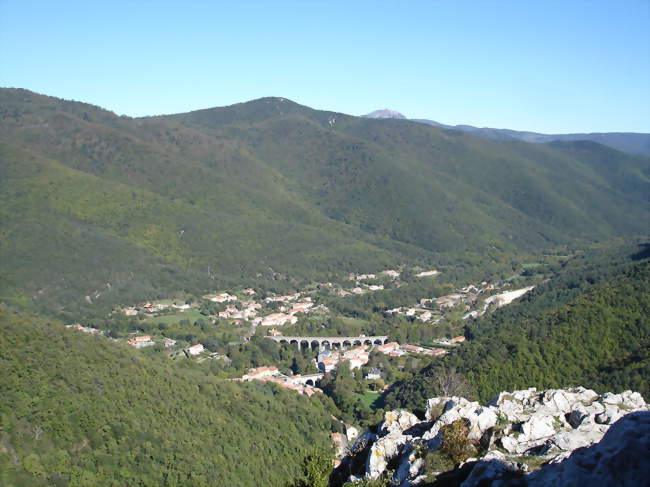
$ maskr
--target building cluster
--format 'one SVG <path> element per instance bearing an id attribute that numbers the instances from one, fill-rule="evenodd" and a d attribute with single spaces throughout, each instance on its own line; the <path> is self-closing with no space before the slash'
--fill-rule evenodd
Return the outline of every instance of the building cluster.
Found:
<path id="1" fill-rule="evenodd" d="M 350 274 L 349 279 L 349 280 L 353 280 L 358 281 L 365 280 L 376 279 L 376 274 L 361 274 L 357 275 L 353 274 Z"/>
<path id="2" fill-rule="evenodd" d="M 361 281 L 365 281 L 377 279 L 382 276 L 386 276 L 393 280 L 397 279 L 400 275 L 400 271 L 390 269 L 382 271 L 378 274 L 371 273 L 367 274 L 356 274 L 352 273 L 348 275 L 348 280 L 355 281 L 356 286 L 348 290 L 344 289 L 340 289 L 337 291 L 337 295 L 343 297 L 356 294 L 363 294 L 370 291 L 376 291 L 385 289 L 384 285 L 380 284 L 370 284 Z M 328 283 L 331 287 L 331 283 Z"/>
<path id="3" fill-rule="evenodd" d="M 377 274 L 371 273 L 366 274 L 349 274 L 348 280 L 355 281 L 360 281 L 376 279 L 378 278 Z M 397 279 L 400 275 L 399 271 L 388 269 L 390 270 L 384 270 L 378 274 L 390 277 L 392 279 Z"/>
<path id="4" fill-rule="evenodd" d="M 448 351 L 441 348 L 430 349 L 419 346 L 406 344 L 401 345 L 397 342 L 390 342 L 383 345 L 376 346 L 375 349 L 379 352 L 394 357 L 398 357 L 409 353 L 413 353 L 434 356 L 444 355 Z"/>
<path id="5" fill-rule="evenodd" d="M 230 380 L 237 382 L 248 382 L 253 381 L 268 382 L 272 382 L 285 389 L 292 390 L 304 395 L 311 396 L 316 393 L 322 393 L 322 390 L 312 385 L 307 384 L 304 380 L 305 376 L 297 375 L 288 376 L 279 371 L 277 367 L 273 366 L 264 366 L 251 369 L 240 378 Z M 320 378 L 318 374 L 314 379 L 310 379 L 311 383 Z"/>
<path id="6" fill-rule="evenodd" d="M 457 290 L 456 292 L 435 298 L 421 298 L 418 304 L 412 307 L 398 307 L 384 311 L 386 315 L 401 315 L 425 322 L 431 322 L 435 324 L 445 319 L 444 315 L 446 311 L 462 308 L 465 313 L 462 317 L 463 320 L 470 318 L 476 318 L 485 314 L 490 305 L 500 307 L 508 304 L 533 289 L 534 285 L 524 288 L 490 296 L 483 300 L 482 309 L 479 303 L 479 298 L 483 295 L 500 289 L 500 285 L 483 282 L 478 286 L 470 285 Z M 421 273 L 416 276 L 429 275 L 433 272 L 438 273 L 432 270 Z"/>
<path id="7" fill-rule="evenodd" d="M 127 340 L 127 344 L 128 344 L 138 349 L 147 347 L 152 346 L 156 344 L 156 342 L 152 336 L 148 335 L 143 335 L 139 336 L 133 336 Z M 164 348 L 172 348 L 176 345 L 177 341 L 173 339 L 169 338 L 163 337 L 161 342 Z"/>
<path id="8" fill-rule="evenodd" d="M 466 339 L 465 337 L 461 335 L 461 336 L 454 337 L 450 339 L 444 338 L 436 340 L 435 341 L 437 344 L 446 346 L 457 345 L 464 342 Z"/>
<path id="9" fill-rule="evenodd" d="M 241 309 L 233 305 L 229 306 L 223 311 L 218 312 L 217 316 L 222 319 L 245 320 L 249 320 L 253 319 L 257 316 L 258 312 L 262 305 L 252 300 L 241 301 Z"/>
<path id="10" fill-rule="evenodd" d="M 426 302 L 422 304 L 422 302 L 427 300 L 421 300 L 421 304 L 414 307 L 398 307 L 385 311 L 385 315 L 395 315 L 395 314 L 413 318 L 423 322 L 428 322 L 433 320 L 433 324 L 442 321 L 443 317 L 432 309 L 428 307 Z"/>
<path id="11" fill-rule="evenodd" d="M 275 296 L 269 296 L 264 299 L 265 304 L 277 303 L 281 303 L 276 312 L 271 313 L 263 316 L 258 316 L 264 305 L 252 299 L 247 300 L 228 306 L 225 310 L 218 312 L 218 318 L 223 319 L 232 319 L 236 323 L 240 323 L 244 320 L 249 321 L 254 326 L 282 326 L 288 324 L 295 324 L 298 319 L 295 315 L 298 313 L 307 313 L 311 311 L 314 305 L 310 297 L 306 297 L 301 301 L 297 301 L 300 297 L 302 293 L 298 292 L 294 294 Z M 223 293 L 210 300 L 220 299 L 216 302 L 237 302 L 239 297 L 227 293 Z M 252 296 L 256 294 L 255 289 L 248 288 L 242 292 L 248 296 Z"/>
<path id="12" fill-rule="evenodd" d="M 155 342 L 153 341 L 151 336 L 147 335 L 141 336 L 135 336 L 129 339 L 127 343 L 137 349 L 143 348 L 155 345 Z"/>
<path id="13" fill-rule="evenodd" d="M 236 295 L 232 295 L 228 293 L 222 293 L 218 295 L 217 295 L 208 299 L 211 301 L 217 303 L 224 303 L 236 301 L 239 299 Z"/>
<path id="14" fill-rule="evenodd" d="M 357 369 L 368 363 L 369 357 L 368 346 L 362 345 L 343 351 L 328 349 L 319 352 L 317 361 L 319 370 L 325 373 L 335 370 L 339 363 L 344 360 L 349 362 L 350 368 L 352 370 Z"/>
<path id="15" fill-rule="evenodd" d="M 95 328 L 91 327 L 87 327 L 80 324 L 69 324 L 71 325 L 66 325 L 66 328 L 72 329 L 86 333 L 94 335 L 102 335 L 105 333 L 104 332 Z"/>
<path id="16" fill-rule="evenodd" d="M 344 297 L 350 295 L 357 295 L 364 294 L 370 291 L 376 291 L 385 289 L 384 285 L 378 284 L 380 285 L 372 284 L 363 284 L 353 288 L 349 290 L 340 289 L 337 293 L 338 296 Z"/>
<path id="17" fill-rule="evenodd" d="M 135 316 L 141 313 L 152 315 L 150 314 L 171 310 L 177 310 L 182 312 L 192 308 L 192 305 L 188 304 L 180 304 L 180 305 L 162 302 L 148 302 L 142 305 L 122 308 L 122 312 L 127 316 Z"/>
<path id="18" fill-rule="evenodd" d="M 296 292 L 298 293 L 288 295 L 274 296 L 267 296 L 265 299 L 265 303 L 283 302 L 295 301 L 296 300 L 301 296 L 301 292 Z"/>
<path id="19" fill-rule="evenodd" d="M 253 325 L 258 324 L 262 326 L 282 326 L 288 323 L 290 324 L 294 324 L 297 322 L 298 318 L 292 314 L 283 313 L 279 312 L 280 313 L 272 313 L 263 317 L 260 317 L 254 320 L 253 321 Z"/>

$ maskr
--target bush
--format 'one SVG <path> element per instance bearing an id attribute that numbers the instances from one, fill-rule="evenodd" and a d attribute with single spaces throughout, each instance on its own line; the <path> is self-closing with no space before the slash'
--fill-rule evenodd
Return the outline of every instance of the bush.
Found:
<path id="1" fill-rule="evenodd" d="M 441 430 L 443 435 L 442 450 L 449 455 L 453 462 L 457 464 L 463 462 L 477 453 L 477 449 L 473 442 L 468 438 L 469 428 L 465 419 L 458 419 L 452 423 L 444 426 Z"/>

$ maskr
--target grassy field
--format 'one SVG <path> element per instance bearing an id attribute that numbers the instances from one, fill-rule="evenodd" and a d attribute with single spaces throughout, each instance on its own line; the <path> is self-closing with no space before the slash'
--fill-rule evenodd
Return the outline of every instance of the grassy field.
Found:
<path id="1" fill-rule="evenodd" d="M 144 321 L 151 323 L 157 323 L 174 324 L 186 319 L 192 323 L 200 318 L 207 318 L 199 312 L 195 310 L 189 310 L 191 311 L 180 312 L 169 315 L 157 316 L 148 318 Z"/>
<path id="2" fill-rule="evenodd" d="M 361 400 L 365 406 L 372 410 L 375 410 L 379 407 L 374 403 L 379 399 L 381 395 L 379 392 L 368 391 L 360 396 Z"/>

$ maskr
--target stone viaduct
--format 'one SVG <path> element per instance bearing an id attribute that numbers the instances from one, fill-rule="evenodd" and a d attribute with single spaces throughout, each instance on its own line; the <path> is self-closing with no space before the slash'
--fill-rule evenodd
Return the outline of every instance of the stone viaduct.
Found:
<path id="1" fill-rule="evenodd" d="M 292 376 L 287 379 L 288 382 L 294 385 L 302 385 L 315 386 L 315 384 L 323 378 L 324 374 L 322 373 L 316 373 L 314 374 L 308 374 L 296 376 Z"/>
<path id="2" fill-rule="evenodd" d="M 388 336 L 368 336 L 346 337 L 319 337 L 297 336 L 266 336 L 280 344 L 288 343 L 286 344 L 297 345 L 299 349 L 305 348 L 339 348 L 366 345 L 382 345 L 388 342 Z"/>

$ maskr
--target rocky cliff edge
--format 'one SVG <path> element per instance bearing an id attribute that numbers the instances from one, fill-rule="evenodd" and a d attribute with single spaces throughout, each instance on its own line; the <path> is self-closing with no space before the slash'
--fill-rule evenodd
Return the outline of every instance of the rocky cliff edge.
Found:
<path id="1" fill-rule="evenodd" d="M 359 437 L 340 466 L 340 470 L 349 473 L 349 480 L 387 478 L 389 485 L 400 486 L 460 485 L 464 487 L 490 486 L 617 485 L 642 485 L 650 476 L 650 408 L 638 392 L 626 391 L 619 394 L 607 393 L 600 395 L 592 390 L 580 388 L 540 391 L 531 389 L 502 393 L 487 406 L 459 397 L 436 397 L 428 400 L 424 421 L 407 411 L 389 411 L 375 433 L 366 432 Z"/>

